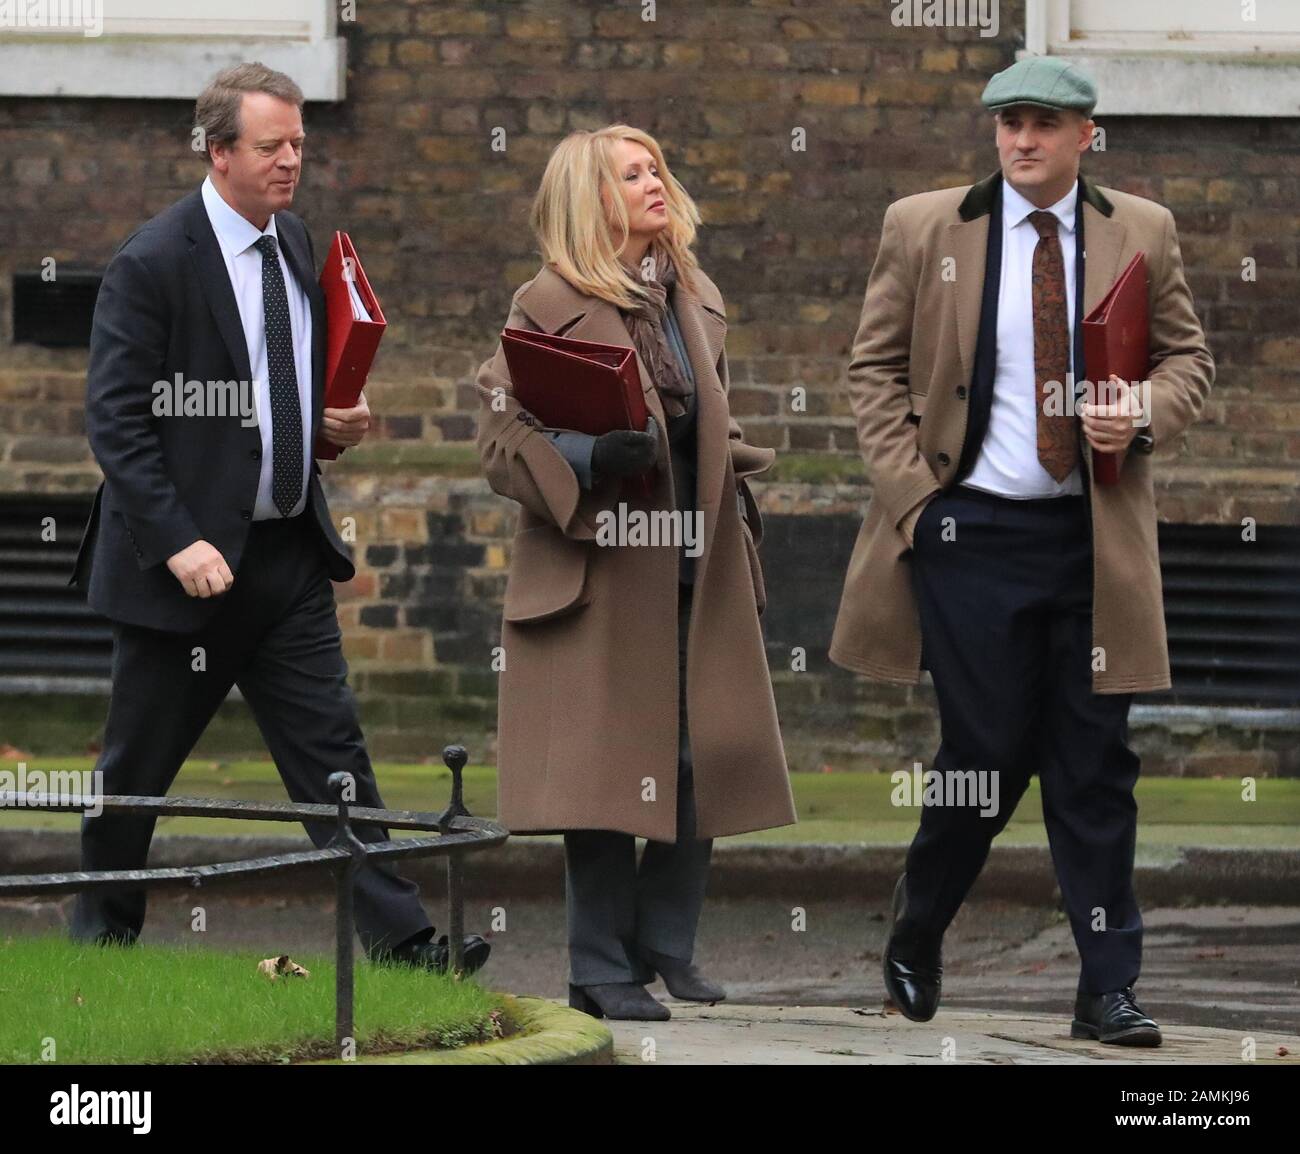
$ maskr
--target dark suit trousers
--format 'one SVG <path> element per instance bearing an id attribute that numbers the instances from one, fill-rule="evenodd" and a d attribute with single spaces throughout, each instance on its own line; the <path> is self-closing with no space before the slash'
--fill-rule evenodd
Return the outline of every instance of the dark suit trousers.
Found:
<path id="1" fill-rule="evenodd" d="M 1130 694 L 1102 695 L 1092 693 L 1092 552 L 1084 496 L 1016 501 L 957 486 L 927 504 L 915 528 L 912 570 L 920 615 L 925 666 L 930 670 L 939 704 L 942 740 L 933 768 L 941 772 L 974 770 L 999 775 L 999 811 L 982 817 L 978 806 L 923 806 L 920 827 L 906 857 L 907 915 L 894 930 L 897 953 L 937 944 L 986 861 L 991 841 L 1009 819 L 1034 772 L 1039 775 L 1045 825 L 1060 889 L 1082 963 L 1079 989 L 1090 994 L 1116 990 L 1138 979 L 1143 927 L 1132 886 L 1137 811 L 1133 793 L 1141 761 L 1126 745 Z"/>
<path id="2" fill-rule="evenodd" d="M 677 794 L 677 842 L 647 841 L 638 866 L 634 836 L 600 829 L 565 832 L 567 911 L 571 980 L 576 986 L 651 981 L 653 974 L 639 956 L 638 947 L 690 962 L 705 895 L 713 840 L 696 838 L 693 774 L 686 706 L 686 652 L 693 586 L 679 582 L 678 634 L 679 676 L 679 740 Z"/>
<path id="3" fill-rule="evenodd" d="M 333 592 L 310 511 L 291 520 L 254 521 L 235 581 L 210 623 L 196 633 L 174 634 L 116 623 L 111 697 L 102 753 L 97 763 L 105 793 L 165 796 L 182 764 L 233 685 L 237 685 L 251 709 L 291 799 L 301 802 L 332 802 L 325 785 L 331 772 L 346 771 L 355 778 L 357 806 L 382 806 L 346 676 Z M 358 871 L 354 912 L 360 938 L 369 955 L 431 928 L 414 883 L 397 876 L 390 867 L 371 864 Z M 83 818 L 81 866 L 86 870 L 138 869 L 145 867 L 155 818 L 105 815 Z M 146 907 L 145 890 L 93 891 L 77 895 L 71 934 L 78 940 L 134 940 L 142 928 Z M 314 844 L 324 847 L 334 835 L 334 822 L 303 823 Z M 357 824 L 357 837 L 368 842 L 388 840 L 386 829 Z M 201 650 L 206 669 L 196 671 L 195 649 Z"/>

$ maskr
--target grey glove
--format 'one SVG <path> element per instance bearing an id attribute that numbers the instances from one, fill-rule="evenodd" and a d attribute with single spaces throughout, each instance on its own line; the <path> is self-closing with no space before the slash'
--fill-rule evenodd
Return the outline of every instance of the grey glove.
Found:
<path id="1" fill-rule="evenodd" d="M 655 419 L 651 414 L 645 433 L 627 429 L 614 430 L 595 438 L 591 460 L 593 471 L 602 477 L 628 477 L 645 473 L 654 465 L 657 453 L 658 429 Z"/>

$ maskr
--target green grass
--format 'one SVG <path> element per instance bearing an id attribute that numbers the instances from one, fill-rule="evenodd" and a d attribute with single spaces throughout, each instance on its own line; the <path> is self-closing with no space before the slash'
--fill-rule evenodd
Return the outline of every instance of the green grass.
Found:
<path id="1" fill-rule="evenodd" d="M 822 452 L 800 453 L 778 451 L 777 457 L 770 469 L 757 476 L 755 480 L 760 485 L 773 482 L 786 483 L 839 484 L 846 483 L 865 484 L 865 476 L 861 460 L 857 453 L 838 453 Z"/>
<path id="2" fill-rule="evenodd" d="M 293 959 L 309 969 L 311 977 L 269 979 L 257 971 L 260 955 L 220 953 L 201 947 L 135 946 L 131 948 L 80 946 L 58 936 L 13 938 L 0 942 L 0 997 L 0 1063 L 131 1063 L 284 1062 L 338 1056 L 334 1046 L 334 966 L 332 960 L 312 956 Z M 359 1054 L 415 1048 L 449 1048 L 499 1037 L 513 1029 L 505 998 L 466 981 L 404 967 L 373 966 L 360 960 L 355 969 L 354 1021 Z M 44 1052 L 52 1039 L 53 1057 Z"/>
<path id="3" fill-rule="evenodd" d="M 1196 845 L 1300 848 L 1300 780 L 1260 778 L 1257 783 L 1258 801 L 1243 802 L 1238 778 L 1140 778 L 1136 792 L 1139 809 L 1138 843 L 1156 846 Z M 889 774 L 847 773 L 793 774 L 792 783 L 799 819 L 797 825 L 746 835 L 737 840 L 773 844 L 903 844 L 911 840 L 920 810 L 892 806 Z M 270 761 L 221 762 L 197 760 L 186 763 L 171 794 L 255 800 L 285 800 L 284 789 Z M 440 811 L 450 797 L 450 773 L 442 764 L 377 763 L 375 768 L 385 802 L 391 808 Z M 159 834 L 233 834 L 274 836 L 302 834 L 299 825 L 204 818 L 170 818 L 159 821 Z M 1046 845 L 1038 780 L 1033 779 L 999 844 Z M 465 796 L 470 813 L 488 818 L 496 812 L 496 768 L 470 765 L 464 772 Z M 0 809 L 0 831 L 14 828 L 77 829 L 78 816 Z M 93 769 L 91 758 L 34 759 L 28 768 L 46 771 Z"/>
<path id="4" fill-rule="evenodd" d="M 374 473 L 399 472 L 463 478 L 482 476 L 482 463 L 475 444 L 459 442 L 431 444 L 419 441 L 378 441 L 349 449 L 329 468 L 342 474 L 357 472 Z M 770 469 L 756 478 L 757 485 L 767 482 L 840 483 L 866 483 L 860 457 L 855 453 L 806 452 L 802 453 L 781 451 Z"/>

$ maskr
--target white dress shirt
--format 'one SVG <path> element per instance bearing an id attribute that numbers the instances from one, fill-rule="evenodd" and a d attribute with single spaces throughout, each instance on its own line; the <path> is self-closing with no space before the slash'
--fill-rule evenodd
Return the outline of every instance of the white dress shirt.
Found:
<path id="1" fill-rule="evenodd" d="M 262 288 L 262 254 L 254 245 L 263 234 L 224 200 L 208 176 L 201 187 L 204 203 L 221 249 L 238 308 L 248 352 L 254 401 L 262 445 L 261 469 L 252 520 L 276 519 L 281 516 L 272 499 L 273 436 Z M 290 270 L 278 237 L 274 215 L 270 217 L 264 234 L 276 238 L 278 255 L 288 300 L 302 427 L 303 449 L 303 480 L 301 496 L 289 516 L 295 516 L 304 511 L 313 458 L 310 438 L 312 411 L 312 321 L 309 298 Z"/>
<path id="2" fill-rule="evenodd" d="M 996 347 L 996 366 L 988 428 L 972 470 L 962 484 L 1011 498 L 1040 498 L 1082 493 L 1082 482 L 1077 464 L 1059 484 L 1043 467 L 1037 456 L 1037 401 L 1035 377 L 1032 290 L 1032 265 L 1039 234 L 1027 216 L 1038 209 L 1004 179 L 1002 185 L 1002 222 L 1003 236 Z M 1058 218 L 1058 235 L 1063 253 L 1070 345 L 1070 367 L 1073 371 L 1076 255 L 1075 216 L 1078 192 L 1077 182 L 1067 195 L 1047 209 Z"/>

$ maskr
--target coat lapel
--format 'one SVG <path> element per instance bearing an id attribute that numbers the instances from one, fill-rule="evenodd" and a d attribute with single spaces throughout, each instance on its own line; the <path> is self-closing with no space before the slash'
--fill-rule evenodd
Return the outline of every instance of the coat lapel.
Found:
<path id="1" fill-rule="evenodd" d="M 945 255 L 953 258 L 955 271 L 954 292 L 948 296 L 954 303 L 961 370 L 960 380 L 968 381 L 972 378 L 980 322 L 990 215 L 984 214 L 974 219 L 949 225 L 947 234 L 948 246 Z"/>
<path id="2" fill-rule="evenodd" d="M 704 517 L 704 540 L 701 554 L 696 563 L 696 581 L 703 582 L 711 551 L 729 455 L 727 402 L 715 367 L 722 348 L 713 349 L 706 335 L 705 324 L 709 325 L 720 343 L 726 329 L 712 318 L 706 322 L 698 298 L 679 283 L 676 295 L 677 317 L 695 379 L 698 404 L 697 421 L 697 478 L 696 501 Z"/>
<path id="3" fill-rule="evenodd" d="M 186 219 L 186 231 L 191 243 L 190 255 L 195 265 L 201 288 L 207 300 L 218 331 L 231 357 L 240 380 L 250 381 L 252 377 L 244 331 L 230 279 L 220 247 L 203 203 L 201 191 L 191 193 Z"/>
<path id="4" fill-rule="evenodd" d="M 1089 202 L 1084 204 L 1085 284 L 1083 315 L 1087 315 L 1100 301 L 1113 284 L 1121 271 L 1120 262 L 1127 230 L 1126 226 L 1111 216 L 1104 215 Z"/>

